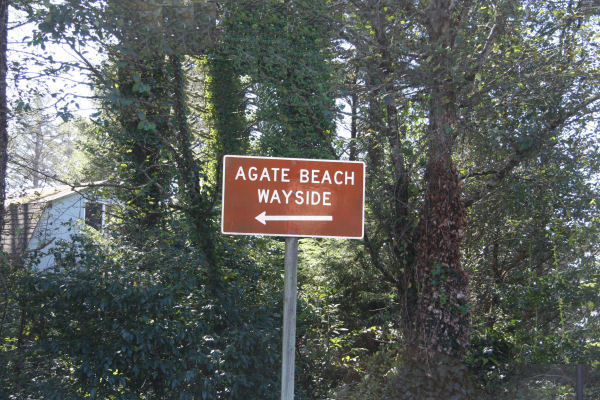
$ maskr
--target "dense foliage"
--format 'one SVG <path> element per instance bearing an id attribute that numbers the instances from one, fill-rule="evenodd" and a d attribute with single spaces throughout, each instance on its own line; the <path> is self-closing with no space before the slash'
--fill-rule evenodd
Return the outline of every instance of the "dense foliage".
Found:
<path id="1" fill-rule="evenodd" d="M 572 398 L 575 364 L 586 364 L 586 396 L 597 397 L 600 323 L 600 175 L 600 53 L 598 5 L 590 1 L 385 0 L 353 1 L 130 1 L 20 0 L 13 3 L 14 27 L 28 23 L 32 31 L 17 40 L 26 51 L 9 51 L 14 134 L 21 132 L 34 117 L 25 115 L 48 81 L 77 68 L 93 89 L 97 112 L 77 123 L 83 136 L 77 154 L 86 154 L 85 168 L 62 177 L 103 182 L 94 189 L 114 202 L 103 233 L 90 228 L 55 251 L 56 268 L 39 272 L 35 264 L 44 249 L 15 257 L 4 252 L 1 259 L 0 342 L 0 397 L 43 399 L 270 399 L 279 397 L 283 246 L 282 238 L 230 237 L 219 234 L 222 158 L 226 154 L 362 160 L 367 164 L 365 237 L 363 241 L 300 240 L 296 398 L 389 399 Z M 50 94 L 63 118 L 71 113 L 63 88 Z M 60 44 L 76 57 L 67 63 L 43 51 Z M 29 165 L 34 174 L 57 175 L 41 165 Z"/>

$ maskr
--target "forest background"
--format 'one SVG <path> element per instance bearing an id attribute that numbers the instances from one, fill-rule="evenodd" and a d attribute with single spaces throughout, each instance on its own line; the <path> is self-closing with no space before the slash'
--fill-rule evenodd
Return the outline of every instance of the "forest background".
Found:
<path id="1" fill-rule="evenodd" d="M 278 398 L 281 338 L 283 238 L 221 236 L 219 232 L 222 156 L 228 154 L 359 160 L 367 164 L 365 238 L 360 241 L 301 239 L 295 397 L 299 399 L 563 399 L 574 397 L 574 364 L 587 364 L 586 397 L 600 397 L 597 363 L 600 358 L 599 233 L 600 4 L 596 1 L 377 0 L 149 1 L 0 0 L 0 191 L 3 211 L 7 188 L 94 182 L 98 195 L 115 197 L 123 207 L 112 211 L 110 227 L 102 234 L 90 228 L 56 252 L 57 268 L 41 272 L 33 267 L 43 249 L 14 257 L 3 253 L 0 268 L 0 397 L 12 399 L 265 399 Z M 82 96 L 95 110 L 81 114 Z"/>

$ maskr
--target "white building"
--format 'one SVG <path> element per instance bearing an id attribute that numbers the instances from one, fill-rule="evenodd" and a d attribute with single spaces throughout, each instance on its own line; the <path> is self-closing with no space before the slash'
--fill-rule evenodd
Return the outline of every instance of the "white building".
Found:
<path id="1" fill-rule="evenodd" d="M 1 238 L 2 250 L 14 257 L 19 257 L 28 252 L 39 250 L 44 254 L 38 264 L 38 269 L 45 269 L 54 265 L 54 257 L 51 253 L 61 240 L 70 240 L 72 235 L 77 233 L 86 225 L 99 230 L 104 226 L 106 203 L 94 198 L 91 190 L 85 187 L 60 186 L 53 188 L 32 190 L 26 195 L 19 198 L 7 200 L 5 221 Z"/>

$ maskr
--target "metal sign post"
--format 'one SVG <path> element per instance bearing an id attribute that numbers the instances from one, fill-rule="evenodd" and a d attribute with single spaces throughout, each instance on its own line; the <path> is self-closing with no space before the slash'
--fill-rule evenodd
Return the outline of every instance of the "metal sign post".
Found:
<path id="1" fill-rule="evenodd" d="M 285 253 L 284 297 L 283 328 L 281 391 L 281 400 L 294 400 L 294 385 L 295 351 L 296 315 L 297 287 L 297 266 L 298 244 L 298 238 L 294 237 L 286 237 Z"/>
<path id="2" fill-rule="evenodd" d="M 584 387 L 583 382 L 583 365 L 581 364 L 577 364 L 576 367 L 576 400 L 583 400 L 583 391 Z"/>

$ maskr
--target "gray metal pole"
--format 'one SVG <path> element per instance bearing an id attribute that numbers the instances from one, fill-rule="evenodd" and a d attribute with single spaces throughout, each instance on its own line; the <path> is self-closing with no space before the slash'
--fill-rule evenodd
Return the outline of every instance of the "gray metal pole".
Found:
<path id="1" fill-rule="evenodd" d="M 576 373 L 576 400 L 583 400 L 583 365 L 581 364 L 577 364 Z"/>
<path id="2" fill-rule="evenodd" d="M 282 361 L 281 394 L 281 400 L 294 400 L 294 376 L 295 354 L 296 313 L 297 287 L 297 268 L 298 238 L 294 237 L 286 237 L 285 256 L 284 295 L 283 330 Z"/>

